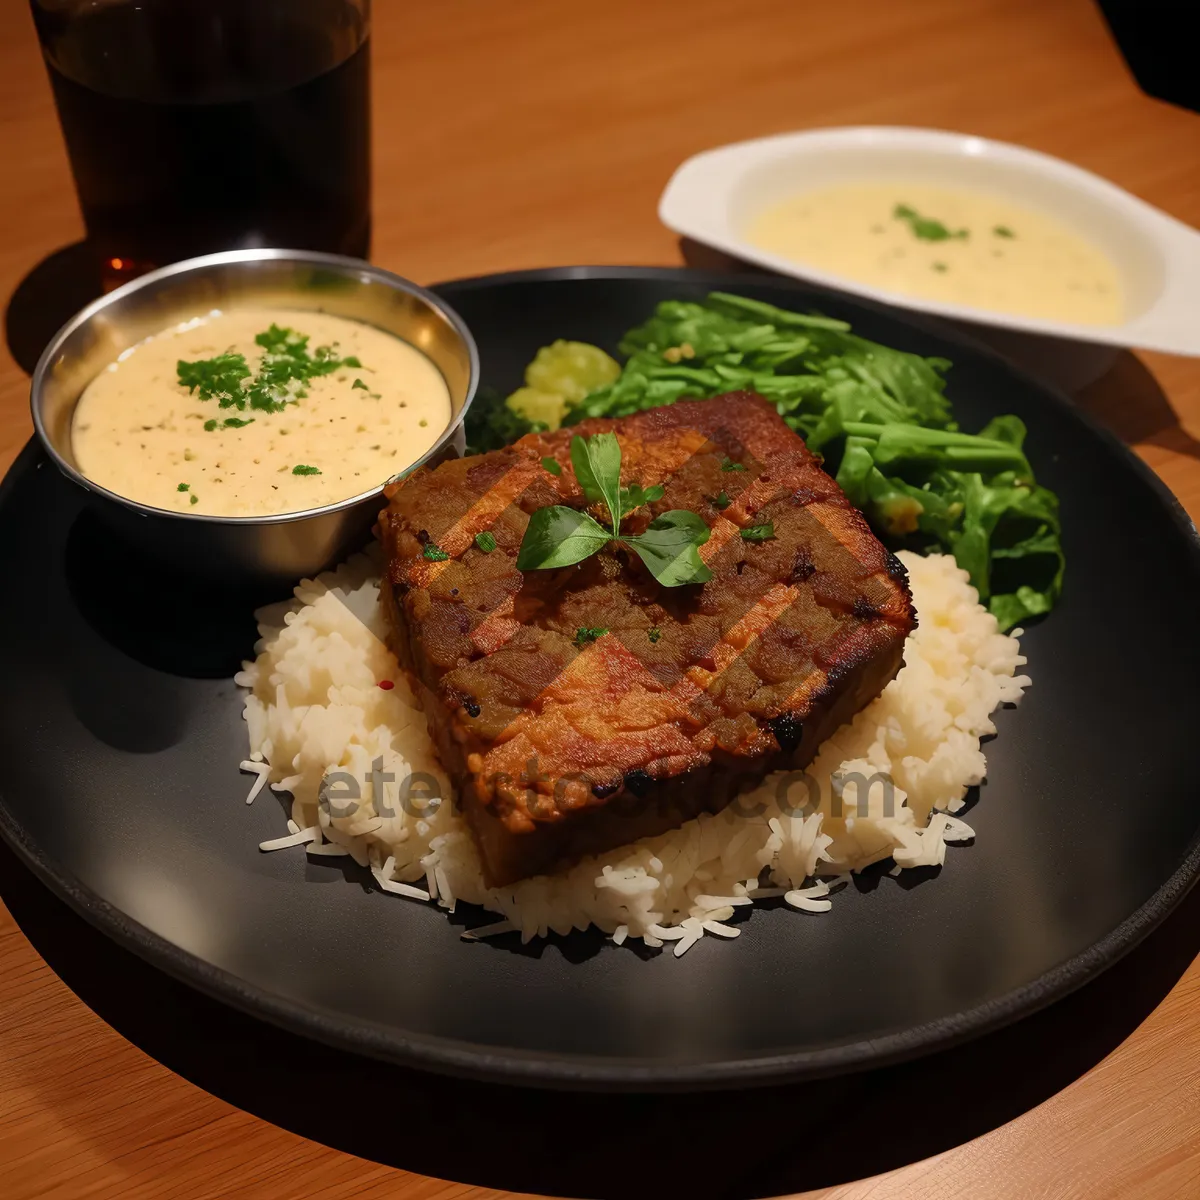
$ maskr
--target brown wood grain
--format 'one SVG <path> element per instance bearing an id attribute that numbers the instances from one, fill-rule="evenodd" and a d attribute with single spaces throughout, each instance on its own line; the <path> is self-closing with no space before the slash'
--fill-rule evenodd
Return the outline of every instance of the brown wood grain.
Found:
<path id="1" fill-rule="evenodd" d="M 888 123 L 940 126 L 1021 142 L 1091 168 L 1192 225 L 1200 225 L 1200 118 L 1139 94 L 1088 0 L 848 0 L 820 7 L 787 0 L 617 0 L 596 4 L 377 1 L 375 33 L 375 260 L 418 281 L 564 263 L 677 263 L 680 248 L 655 217 L 656 199 L 675 164 L 704 146 L 823 123 Z M 509 1194 L 414 1175 L 353 1157 L 272 1126 L 191 1085 L 125 1040 L 75 997 L 0 908 L 0 1194 L 11 1199 L 170 1196 L 481 1198 Z M 1193 964 L 1152 1013 L 1100 1063 L 1036 1107 L 973 1141 L 874 1178 L 857 1181 L 849 1162 L 838 1186 L 805 1194 L 841 1200 L 1061 1197 L 1166 1199 L 1200 1194 L 1200 968 Z M 28 13 L 16 1 L 0 7 L 0 140 L 7 165 L 0 188 L 0 289 L 6 297 L 35 263 L 82 233 L 69 173 Z M 1081 401 L 1130 441 L 1194 514 L 1200 513 L 1200 362 L 1149 354 L 1122 359 Z M 29 436 L 26 377 L 4 352 L 0 356 L 0 471 Z"/>

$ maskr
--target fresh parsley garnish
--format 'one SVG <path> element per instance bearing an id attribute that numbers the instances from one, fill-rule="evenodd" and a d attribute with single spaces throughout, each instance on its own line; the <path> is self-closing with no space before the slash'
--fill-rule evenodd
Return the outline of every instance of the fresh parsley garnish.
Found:
<path id="1" fill-rule="evenodd" d="M 319 346 L 311 354 L 308 350 L 309 337 L 291 329 L 273 324 L 268 330 L 256 336 L 255 342 L 266 350 L 256 377 L 247 390 L 250 407 L 269 412 L 281 411 L 287 404 L 296 402 L 291 392 L 305 390 L 302 385 L 314 378 L 327 375 L 347 366 L 362 368 L 359 359 L 352 357 L 340 358 L 331 346 Z M 290 386 L 294 383 L 301 387 L 294 389 Z"/>
<path id="2" fill-rule="evenodd" d="M 608 627 L 592 627 L 582 626 L 576 629 L 574 640 L 574 645 L 578 647 L 582 647 L 595 641 L 603 635 L 609 632 Z"/>
<path id="3" fill-rule="evenodd" d="M 434 543 L 430 542 L 425 544 L 423 551 L 423 557 L 429 561 L 447 561 L 451 556 Z"/>
<path id="4" fill-rule="evenodd" d="M 727 457 L 722 461 L 721 468 L 722 472 L 728 472 L 747 471 L 745 465 L 737 462 Z"/>
<path id="5" fill-rule="evenodd" d="M 555 504 L 533 512 L 517 558 L 519 570 L 553 569 L 581 562 L 615 539 L 634 551 L 663 587 L 707 582 L 712 576 L 697 552 L 710 536 L 709 528 L 697 514 L 683 510 L 671 510 L 656 517 L 641 535 L 621 535 L 621 521 L 628 511 L 625 504 L 636 500 L 635 508 L 651 501 L 648 497 L 661 498 L 662 488 L 620 487 L 621 448 L 615 434 L 603 433 L 586 438 L 577 435 L 571 441 L 570 454 L 576 477 L 589 504 L 603 503 L 608 510 L 609 526 L 605 526 L 586 512 Z"/>
<path id="6" fill-rule="evenodd" d="M 217 429 L 219 422 L 215 419 L 210 419 L 205 422 L 203 427 L 205 431 L 213 431 Z"/>
<path id="7" fill-rule="evenodd" d="M 642 534 L 620 540 L 632 548 L 661 585 L 671 587 L 708 582 L 712 573 L 699 556 L 698 547 L 709 540 L 710 531 L 703 519 L 695 513 L 685 510 L 671 510 L 657 517 Z"/>
<path id="8" fill-rule="evenodd" d="M 747 527 L 740 530 L 740 535 L 745 541 L 759 542 L 771 539 L 775 536 L 773 522 L 768 521 L 755 526 Z"/>
<path id="9" fill-rule="evenodd" d="M 970 236 L 967 229 L 952 231 L 940 221 L 922 216 L 909 205 L 898 203 L 893 210 L 893 218 L 907 222 L 912 232 L 918 239 L 935 242 L 949 240 L 965 240 Z"/>
<path id="10" fill-rule="evenodd" d="M 492 553 L 497 547 L 497 543 L 494 536 L 489 532 L 485 531 L 476 535 L 474 539 L 475 544 L 483 553 Z"/>
<path id="11" fill-rule="evenodd" d="M 994 236 L 1006 239 L 1014 239 L 1016 235 L 1012 229 L 1003 225 L 995 225 L 992 230 Z"/>
<path id="12" fill-rule="evenodd" d="M 717 496 L 712 499 L 713 506 L 720 510 L 724 510 L 731 504 L 731 500 L 727 493 L 723 489 Z"/>
<path id="13" fill-rule="evenodd" d="M 656 644 L 661 637 L 661 630 L 657 627 L 653 627 L 648 630 L 647 635 L 649 640 L 652 644 Z"/>
<path id="14" fill-rule="evenodd" d="M 621 487 L 621 507 L 624 512 L 630 512 L 647 504 L 651 504 L 661 499 L 665 493 L 665 487 L 661 485 L 655 485 L 645 490 L 639 484 L 634 484 L 627 487 Z"/>
<path id="15" fill-rule="evenodd" d="M 191 486 L 187 483 L 179 483 L 177 486 L 177 491 L 181 493 L 189 492 Z"/>
<path id="16" fill-rule="evenodd" d="M 192 393 L 198 393 L 200 400 L 217 399 L 221 407 L 235 406 L 244 408 L 243 381 L 252 375 L 245 357 L 239 353 L 225 353 L 206 360 L 191 361 L 179 360 L 177 364 L 178 382 Z"/>
<path id="17" fill-rule="evenodd" d="M 321 470 L 313 466 L 301 464 L 297 465 L 292 468 L 292 474 L 298 476 L 310 476 L 322 474 Z"/>
<path id="18" fill-rule="evenodd" d="M 554 457 L 546 456 L 541 459 L 541 465 L 547 472 L 554 476 L 561 476 L 562 472 L 562 466 Z"/>
<path id="19" fill-rule="evenodd" d="M 361 378 L 356 378 L 352 385 L 352 390 L 362 390 L 369 391 L 368 385 L 364 383 Z"/>
<path id="20" fill-rule="evenodd" d="M 244 419 L 233 417 L 224 419 L 223 424 L 223 428 L 243 428 L 254 422 L 256 418 L 250 418 Z"/>
<path id="21" fill-rule="evenodd" d="M 332 346 L 322 346 L 309 353 L 309 336 L 272 324 L 270 328 L 256 336 L 255 341 L 264 351 L 256 373 L 252 372 L 245 356 L 239 353 L 227 353 L 204 360 L 177 362 L 178 382 L 202 400 L 216 399 L 222 408 L 253 409 L 266 412 L 278 412 L 308 394 L 304 384 L 313 378 L 330 374 L 344 367 L 361 368 L 362 364 L 355 356 L 339 357 Z"/>
<path id="22" fill-rule="evenodd" d="M 195 505 L 199 503 L 198 497 L 196 494 L 192 493 L 189 498 L 191 505 Z"/>
<path id="23" fill-rule="evenodd" d="M 550 506 L 538 510 L 533 514 L 527 527 L 518 556 L 517 565 L 520 570 L 549 569 L 568 566 L 584 560 L 604 547 L 614 536 L 612 531 L 602 526 L 586 513 L 563 506 Z"/>

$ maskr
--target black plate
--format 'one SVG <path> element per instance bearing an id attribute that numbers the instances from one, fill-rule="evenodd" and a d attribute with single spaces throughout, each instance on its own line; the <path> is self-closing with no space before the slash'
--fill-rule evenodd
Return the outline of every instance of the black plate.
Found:
<path id="1" fill-rule="evenodd" d="M 738 1085 L 827 1074 L 914 1056 L 1019 1018 L 1085 982 L 1141 939 L 1185 893 L 1200 867 L 1200 818 L 1191 769 L 1200 676 L 1200 547 L 1189 519 L 1142 463 L 1062 399 L 987 352 L 884 310 L 787 283 L 667 270 L 598 268 L 546 271 L 457 282 L 438 288 L 476 331 L 486 383 L 508 390 L 538 347 L 560 336 L 614 345 L 658 300 L 725 288 L 791 307 L 817 306 L 891 346 L 952 358 L 950 393 L 965 429 L 1008 411 L 1026 420 L 1034 469 L 1061 497 L 1069 582 L 1059 609 L 1024 638 L 1034 685 L 1019 708 L 1000 713 L 981 800 L 970 813 L 978 844 L 952 851 L 936 879 L 870 877 L 819 918 L 782 910 L 754 911 L 736 943 L 701 942 L 683 959 L 617 949 L 588 933 L 517 951 L 513 941 L 471 945 L 441 912 L 378 894 L 355 873 L 307 862 L 301 852 L 258 853 L 257 842 L 280 834 L 285 817 L 268 795 L 247 809 L 241 698 L 229 677 L 253 643 L 252 596 L 224 594 L 158 573 L 99 531 L 77 495 L 33 447 L 26 450 L 0 489 L 0 541 L 6 585 L 0 592 L 0 829 L 40 876 L 98 926 L 160 967 L 221 999 L 316 1038 L 397 1061 L 475 1076 L 560 1086 L 631 1088 Z"/>

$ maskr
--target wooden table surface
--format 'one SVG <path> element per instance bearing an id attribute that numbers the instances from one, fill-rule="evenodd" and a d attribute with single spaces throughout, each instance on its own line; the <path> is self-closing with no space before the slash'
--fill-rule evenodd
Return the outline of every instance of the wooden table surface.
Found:
<path id="1" fill-rule="evenodd" d="M 818 1197 L 1173 1197 L 1200 1194 L 1200 977 L 1197 897 L 1113 973 L 1020 1027 L 922 1065 L 775 1097 L 635 1102 L 520 1097 L 558 1137 L 489 1138 L 487 1131 L 518 1103 L 513 1092 L 416 1079 L 316 1049 L 220 1009 L 115 950 L 52 898 L 3 851 L 0 920 L 0 1194 L 13 1200 L 36 1196 L 487 1197 L 512 1194 L 495 1188 L 614 1194 L 597 1163 L 552 1164 L 572 1135 L 629 1162 L 631 1184 L 676 1153 L 652 1135 L 677 1123 L 686 1156 L 707 1149 L 706 1164 L 687 1190 L 729 1196 L 787 1191 Z M 489 4 L 460 0 L 421 5 L 377 0 L 375 33 L 375 260 L 418 281 L 564 263 L 678 263 L 681 250 L 655 217 L 656 198 L 676 163 L 706 145 L 828 123 L 935 125 L 1020 142 L 1091 168 L 1191 225 L 1200 225 L 1200 117 L 1152 101 L 1137 90 L 1088 0 L 851 0 L 820 6 L 777 0 Z M 0 291 L 8 297 L 35 263 L 82 234 L 71 182 L 31 24 L 21 3 L 0 10 L 0 129 L 7 167 L 0 188 Z M 1131 442 L 1196 516 L 1200 511 L 1200 361 L 1130 354 L 1079 399 Z M 28 438 L 27 378 L 7 354 L 0 354 L 0 471 Z M 330 1110 L 352 1108 L 366 1093 L 384 1098 L 374 1115 L 389 1122 L 372 1141 Z M 795 1118 L 767 1138 L 750 1136 L 761 1112 L 791 1104 Z M 411 1137 L 424 1096 L 444 1105 Z M 705 1132 L 690 1135 L 681 1115 L 696 1111 Z M 665 1174 L 658 1195 L 680 1194 Z"/>

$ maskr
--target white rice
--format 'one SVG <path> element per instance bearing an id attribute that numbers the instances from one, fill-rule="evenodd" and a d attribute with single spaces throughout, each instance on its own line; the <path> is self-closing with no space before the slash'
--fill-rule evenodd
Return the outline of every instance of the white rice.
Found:
<path id="1" fill-rule="evenodd" d="M 1028 683 L 1017 635 L 1003 635 L 951 557 L 903 554 L 921 624 L 905 647 L 905 666 L 879 697 L 825 743 L 807 773 L 816 786 L 778 774 L 716 815 L 703 815 L 676 830 L 586 860 L 555 876 L 530 879 L 502 889 L 484 888 L 474 843 L 449 798 L 452 793 L 413 695 L 385 642 L 378 602 L 378 559 L 365 554 L 296 589 L 296 600 L 261 612 L 257 659 L 236 676 L 246 695 L 250 758 L 242 767 L 256 775 L 251 800 L 268 777 L 273 790 L 291 793 L 291 835 L 261 844 L 263 850 L 305 845 L 310 854 L 347 854 L 373 872 L 381 890 L 453 909 L 458 901 L 479 905 L 503 919 L 468 934 L 473 939 L 518 930 L 523 940 L 595 926 L 623 945 L 635 938 L 652 947 L 672 940 L 679 956 L 706 935 L 737 937 L 738 927 L 724 924 L 736 908 L 779 895 L 791 907 L 812 913 L 830 909 L 829 886 L 816 877 L 846 876 L 880 860 L 894 859 L 894 871 L 942 865 L 948 842 L 969 840 L 974 831 L 953 814 L 987 770 L 979 738 L 996 732 L 990 716 L 1001 704 L 1017 702 Z M 336 816 L 317 800 L 323 777 L 342 770 L 360 781 L 361 801 L 352 816 Z M 421 809 L 399 803 L 398 788 L 414 772 L 436 780 L 443 803 Z M 890 810 L 882 784 L 860 789 L 847 775 L 889 775 L 895 784 Z M 397 781 L 383 783 L 381 814 L 369 780 L 374 760 Z"/>

